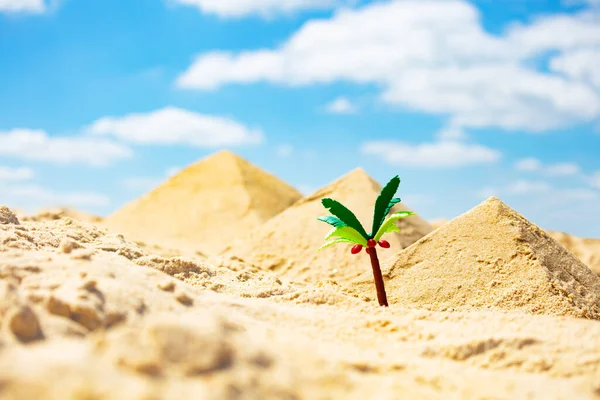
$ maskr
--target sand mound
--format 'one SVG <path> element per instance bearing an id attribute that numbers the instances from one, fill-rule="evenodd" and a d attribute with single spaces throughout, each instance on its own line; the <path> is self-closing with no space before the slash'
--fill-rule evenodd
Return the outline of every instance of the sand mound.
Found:
<path id="1" fill-rule="evenodd" d="M 540 314 L 567 315 L 599 319 L 600 315 L 600 279 L 576 257 L 543 231 L 496 198 L 491 198 L 470 211 L 445 224 L 434 232 L 398 254 L 385 273 L 388 298 L 393 306 L 403 305 L 434 310 L 459 310 L 492 309 L 508 311 L 522 311 Z M 366 273 L 358 279 L 361 292 L 375 296 L 371 277 Z"/>
<path id="2" fill-rule="evenodd" d="M 95 215 L 70 208 L 64 207 L 56 207 L 54 208 L 43 209 L 33 214 L 26 214 L 20 213 L 20 219 L 24 221 L 37 221 L 56 220 L 67 217 L 84 222 L 97 224 L 101 222 L 102 218 Z"/>
<path id="3" fill-rule="evenodd" d="M 9 225 L 7 224 L 20 225 L 19 219 L 17 217 L 8 207 L 4 206 L 0 206 L 0 224 Z"/>
<path id="4" fill-rule="evenodd" d="M 125 206 L 105 219 L 104 225 L 113 231 L 124 234 L 128 239 L 142 241 L 146 243 L 185 250 L 192 253 L 199 250 L 205 253 L 215 253 L 229 244 L 234 238 L 243 234 L 280 212 L 302 196 L 295 189 L 230 152 L 224 151 L 213 155 L 190 166 L 147 194 Z"/>
<path id="5" fill-rule="evenodd" d="M 590 268 L 594 272 L 598 275 L 600 275 L 600 239 L 584 238 L 577 237 L 564 232 L 546 231 L 550 236 L 556 240 L 575 255 L 580 260 Z M 439 219 L 428 222 L 436 229 L 448 222 L 446 219 Z"/>
<path id="6" fill-rule="evenodd" d="M 317 252 L 330 228 L 316 218 L 329 213 L 321 204 L 321 198 L 330 197 L 341 202 L 354 212 L 367 230 L 371 226 L 373 207 L 382 187 L 361 169 L 355 170 L 298 202 L 247 235 L 240 244 L 226 250 L 224 254 L 237 256 L 246 262 L 277 273 L 288 278 L 315 281 L 332 278 L 338 281 L 345 281 L 356 277 L 369 267 L 368 255 L 362 253 L 358 256 L 350 254 L 350 246 L 339 245 Z M 385 236 L 394 250 L 405 248 L 430 232 L 433 228 L 418 216 L 412 216 L 398 222 L 401 232 Z M 401 202 L 391 211 L 408 210 Z"/>
<path id="7" fill-rule="evenodd" d="M 584 238 L 577 237 L 563 232 L 548 231 L 548 234 L 569 250 L 593 271 L 598 275 L 600 275 L 600 239 Z"/>
<path id="8" fill-rule="evenodd" d="M 220 257 L 211 257 L 210 264 L 206 258 L 177 256 L 167 257 L 147 253 L 146 249 L 124 239 L 123 235 L 108 233 L 102 228 L 68 218 L 35 222 L 24 222 L 20 224 L 12 212 L 7 208 L 0 208 L 0 221 L 13 221 L 9 224 L 0 225 L 0 250 L 6 259 L 11 258 L 11 271 L 20 271 L 19 274 L 29 274 L 29 269 L 20 267 L 31 262 L 32 254 L 49 254 L 49 260 L 54 259 L 62 254 L 77 263 L 103 260 L 104 263 L 121 266 L 131 262 L 139 266 L 148 267 L 165 273 L 196 287 L 222 293 L 234 293 L 242 297 L 257 297 L 264 298 L 295 293 L 298 289 L 282 283 L 272 274 L 257 270 L 252 271 L 251 267 L 241 262 Z M 60 275 L 59 270 L 50 270 L 49 275 Z M 176 287 L 169 284 L 170 291 Z"/>

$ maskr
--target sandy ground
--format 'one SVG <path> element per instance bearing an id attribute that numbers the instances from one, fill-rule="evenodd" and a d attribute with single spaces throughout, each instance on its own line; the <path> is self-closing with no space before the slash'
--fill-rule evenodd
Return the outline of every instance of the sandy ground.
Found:
<path id="1" fill-rule="evenodd" d="M 311 222 L 315 213 L 323 214 L 314 201 L 326 194 L 350 202 L 352 207 L 370 206 L 379 186 L 358 169 L 316 193 L 301 200 L 253 231 L 220 254 L 184 254 L 177 249 L 131 241 L 92 219 L 61 211 L 59 216 L 18 216 L 6 207 L 0 207 L 0 399 L 22 400 L 105 399 L 378 399 L 600 399 L 600 279 L 579 257 L 593 252 L 585 241 L 542 230 L 494 197 L 435 230 L 421 219 L 406 220 L 382 264 L 390 308 L 377 306 L 368 257 L 364 253 L 348 258 L 346 246 L 312 255 L 328 228 Z M 280 238 L 298 246 L 276 242 L 258 247 L 269 238 L 275 238 L 274 225 L 287 232 Z M 281 265 L 265 263 L 274 248 L 280 248 Z M 348 271 L 331 276 L 331 266 L 341 258 Z M 243 243 L 256 247 L 254 254 Z"/>
<path id="2" fill-rule="evenodd" d="M 554 315 L 553 310 L 499 310 L 471 308 L 467 311 L 444 312 L 395 302 L 386 310 L 367 300 L 374 290 L 368 285 L 358 297 L 354 288 L 330 282 L 314 283 L 285 283 L 269 272 L 249 272 L 243 263 L 223 259 L 222 265 L 191 258 L 165 258 L 148 254 L 137 245 L 97 227 L 68 218 L 21 223 L 5 208 L 0 213 L 0 285 L 2 330 L 0 336 L 0 395 L 2 399 L 361 399 L 374 398 L 465 399 L 600 399 L 600 323 L 591 319 Z M 389 290 L 395 301 L 402 296 L 388 279 Z"/>

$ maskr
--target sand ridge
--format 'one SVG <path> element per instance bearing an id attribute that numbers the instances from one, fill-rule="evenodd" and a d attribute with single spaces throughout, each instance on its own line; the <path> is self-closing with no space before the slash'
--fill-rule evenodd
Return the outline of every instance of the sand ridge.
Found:
<path id="1" fill-rule="evenodd" d="M 309 196 L 303 198 L 281 213 L 255 229 L 235 244 L 225 250 L 224 254 L 237 257 L 248 263 L 270 270 L 287 279 L 317 281 L 331 279 L 341 282 L 354 278 L 370 267 L 367 254 L 351 255 L 349 245 L 337 245 L 318 252 L 319 247 L 325 242 L 324 238 L 331 227 L 317 220 L 319 216 L 328 215 L 328 210 L 321 205 L 322 197 L 330 197 L 341 202 L 355 213 L 365 228 L 370 229 L 375 201 L 381 189 L 380 185 L 360 168 L 347 174 Z M 400 232 L 387 235 L 386 239 L 391 243 L 392 250 L 405 248 L 430 232 L 434 229 L 417 215 L 398 221 Z M 391 211 L 409 210 L 404 204 L 399 203 Z"/>

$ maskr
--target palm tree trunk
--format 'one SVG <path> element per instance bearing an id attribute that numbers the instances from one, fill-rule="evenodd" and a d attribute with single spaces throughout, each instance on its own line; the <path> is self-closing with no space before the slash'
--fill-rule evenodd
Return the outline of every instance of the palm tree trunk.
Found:
<path id="1" fill-rule="evenodd" d="M 373 247 L 368 249 L 369 256 L 370 255 L 374 278 L 377 294 L 378 301 L 380 306 L 388 306 L 387 298 L 385 290 L 383 278 L 377 253 L 376 249 L 377 248 Z"/>

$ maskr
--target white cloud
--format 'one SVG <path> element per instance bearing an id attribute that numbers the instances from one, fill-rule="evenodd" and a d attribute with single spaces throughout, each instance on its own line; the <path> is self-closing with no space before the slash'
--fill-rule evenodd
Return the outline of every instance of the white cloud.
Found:
<path id="1" fill-rule="evenodd" d="M 542 168 L 542 164 L 541 161 L 535 158 L 525 158 L 527 159 L 522 159 L 516 162 L 515 164 L 515 168 L 520 171 L 538 171 Z"/>
<path id="2" fill-rule="evenodd" d="M 532 198 L 538 201 L 543 200 L 539 205 L 558 205 L 571 201 L 600 199 L 600 192 L 586 188 L 557 188 L 544 181 L 519 180 L 503 188 L 493 187 L 487 187 L 478 192 L 478 197 L 484 197 L 495 196 L 500 197 L 507 195 L 522 197 L 535 196 Z M 548 196 L 549 192 L 553 195 Z"/>
<path id="3" fill-rule="evenodd" d="M 442 141 L 461 141 L 466 140 L 468 136 L 462 128 L 454 126 L 450 126 L 443 129 L 436 134 L 437 138 Z"/>
<path id="4" fill-rule="evenodd" d="M 374 155 L 393 165 L 403 165 L 424 167 L 428 168 L 451 167 L 459 167 L 476 164 L 485 164 L 494 163 L 501 158 L 501 153 L 493 149 L 474 144 L 467 144 L 456 142 L 446 141 L 418 144 L 412 144 L 395 141 L 372 141 L 364 144 L 361 149 L 364 154 Z"/>
<path id="5" fill-rule="evenodd" d="M 576 175 L 580 172 L 580 168 L 578 164 L 572 163 L 559 163 L 547 166 L 547 171 L 548 175 L 553 176 L 569 176 Z"/>
<path id="6" fill-rule="evenodd" d="M 581 81 L 588 82 L 595 87 L 600 89 L 600 60 L 600 45 L 594 48 L 584 48 L 566 52 L 552 58 L 550 62 L 550 68 L 555 71 L 565 74 L 570 77 Z"/>
<path id="7" fill-rule="evenodd" d="M 0 12 L 21 13 L 43 13 L 46 9 L 46 5 L 44 0 L 0 0 Z"/>
<path id="8" fill-rule="evenodd" d="M 382 88 L 382 99 L 394 105 L 449 117 L 452 125 L 466 127 L 498 127 L 509 130 L 543 131 L 579 122 L 589 122 L 600 117 L 600 94 L 584 81 L 532 69 L 529 60 L 552 50 L 570 51 L 579 47 L 600 45 L 600 24 L 591 16 L 576 15 L 556 16 L 537 20 L 529 25 L 514 26 L 503 36 L 489 35 L 482 26 L 479 13 L 474 5 L 461 0 L 405 0 L 371 4 L 356 10 L 339 10 L 332 18 L 308 21 L 279 48 L 234 53 L 214 52 L 200 55 L 177 82 L 180 87 L 200 90 L 214 89 L 229 83 L 241 84 L 261 81 L 293 86 L 342 81 L 377 85 Z"/>
<path id="9" fill-rule="evenodd" d="M 127 142 L 143 144 L 187 144 L 192 146 L 213 148 L 223 146 L 230 146 L 259 143 L 264 139 L 261 131 L 257 129 L 251 129 L 231 119 L 216 116 L 204 115 L 173 107 L 168 107 L 159 110 L 147 113 L 130 114 L 122 117 L 107 117 L 99 119 L 86 128 L 86 132 L 92 135 L 99 135 L 113 136 Z"/>
<path id="10" fill-rule="evenodd" d="M 95 166 L 103 166 L 115 161 L 131 157 L 133 153 L 129 148 L 109 140 L 85 137 L 57 137 L 49 136 L 44 130 L 18 129 L 0 133 L 0 156 L 6 156 L 18 159 L 50 162 L 58 164 L 85 164 Z"/>
<path id="11" fill-rule="evenodd" d="M 344 97 L 339 97 L 328 103 L 325 107 L 326 111 L 333 114 L 350 114 L 356 112 L 358 108 L 348 98 Z"/>
<path id="12" fill-rule="evenodd" d="M 577 49 L 583 47 L 600 45 L 600 16 L 595 13 L 584 12 L 576 14 L 559 14 L 546 16 L 539 18 L 529 25 L 519 24 L 513 24 L 507 35 L 507 39 L 511 44 L 516 52 L 523 56 L 529 56 L 543 54 L 549 51 L 558 50 L 562 51 Z"/>
<path id="13" fill-rule="evenodd" d="M 17 207 L 21 206 L 26 208 L 44 206 L 106 206 L 110 204 L 110 199 L 104 195 L 96 193 L 82 191 L 66 192 L 56 192 L 35 184 L 21 184 L 19 185 L 1 185 L 0 190 L 3 202 Z"/>
<path id="14" fill-rule="evenodd" d="M 517 195 L 525 195 L 535 193 L 549 192 L 551 190 L 551 186 L 545 182 L 537 181 L 519 180 L 512 184 L 507 187 L 506 192 Z"/>
<path id="15" fill-rule="evenodd" d="M 292 155 L 292 154 L 294 150 L 292 146 L 290 145 L 281 145 L 277 147 L 276 151 L 276 155 L 281 158 L 286 158 Z"/>
<path id="16" fill-rule="evenodd" d="M 408 70 L 398 77 L 383 94 L 383 99 L 391 103 L 403 104 L 421 110 L 437 114 L 450 114 L 452 123 L 459 126 L 482 128 L 487 127 L 498 127 L 508 130 L 526 130 L 538 132 L 564 126 L 573 121 L 589 121 L 600 116 L 600 95 L 585 85 L 569 81 L 557 76 L 546 75 L 517 66 L 496 64 L 470 67 L 452 67 Z"/>
<path id="17" fill-rule="evenodd" d="M 289 14 L 295 11 L 311 9 L 324 9 L 329 8 L 346 3 L 352 3 L 351 1 L 329 0 L 172 0 L 173 2 L 198 8 L 201 12 L 206 13 L 215 14 L 221 17 L 237 18 L 249 15 L 259 15 L 265 17 L 270 17 L 276 14 Z"/>
<path id="18" fill-rule="evenodd" d="M 535 158 L 526 158 L 520 160 L 515 163 L 515 169 L 524 172 L 539 172 L 545 175 L 557 177 L 564 176 L 571 176 L 579 174 L 582 170 L 578 164 L 570 162 L 564 162 L 545 165 L 539 160 Z"/>
<path id="19" fill-rule="evenodd" d="M 600 193 L 596 192 L 596 191 L 584 188 L 573 188 L 569 189 L 565 189 L 558 191 L 558 196 L 564 201 L 587 200 L 594 200 L 600 198 Z"/>
<path id="20" fill-rule="evenodd" d="M 589 182 L 592 187 L 594 187 L 598 189 L 600 189 L 600 171 L 598 171 L 592 175 L 589 179 Z"/>
<path id="21" fill-rule="evenodd" d="M 25 167 L 21 167 L 13 168 L 4 166 L 0 166 L 0 182 L 12 182 L 23 181 L 32 179 L 35 175 L 34 171 L 30 168 Z"/>

